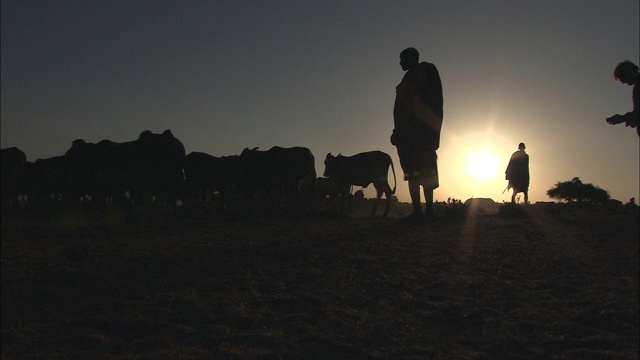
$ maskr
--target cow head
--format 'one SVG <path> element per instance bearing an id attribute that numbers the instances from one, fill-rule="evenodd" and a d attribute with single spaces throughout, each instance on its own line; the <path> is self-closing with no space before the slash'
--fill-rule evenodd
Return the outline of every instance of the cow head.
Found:
<path id="1" fill-rule="evenodd" d="M 240 155 L 241 156 L 243 156 L 244 154 L 245 157 L 249 155 L 249 154 L 253 154 L 257 152 L 259 148 L 260 147 L 255 147 L 251 149 L 247 148 L 244 148 Z"/>
<path id="2" fill-rule="evenodd" d="M 337 167 L 337 163 L 336 159 L 340 158 L 341 156 L 339 153 L 338 156 L 334 156 L 329 153 L 328 153 L 326 157 L 324 162 L 325 166 L 325 170 L 323 176 L 325 177 L 329 177 L 336 176 L 338 171 Z"/>
<path id="3" fill-rule="evenodd" d="M 72 146 L 71 147 L 65 154 L 65 155 L 69 155 L 74 154 L 83 150 L 86 149 L 87 145 L 86 141 L 82 139 L 77 139 L 72 142 Z"/>
<path id="4" fill-rule="evenodd" d="M 139 139 L 146 139 L 150 138 L 153 134 L 150 130 L 146 130 L 142 132 L 141 132 L 138 138 Z"/>
<path id="5" fill-rule="evenodd" d="M 77 139 L 72 142 L 72 148 L 81 148 L 87 145 L 86 141 L 82 139 Z"/>

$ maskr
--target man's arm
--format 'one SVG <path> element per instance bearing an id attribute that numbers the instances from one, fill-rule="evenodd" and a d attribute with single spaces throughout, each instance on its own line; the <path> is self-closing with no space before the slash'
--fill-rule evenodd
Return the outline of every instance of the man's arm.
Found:
<path id="1" fill-rule="evenodd" d="M 622 115 L 618 114 L 612 116 L 606 119 L 607 123 L 615 125 L 616 124 L 625 123 L 627 127 L 637 128 L 639 124 L 640 112 L 639 106 L 640 98 L 638 87 L 638 83 L 636 83 L 633 88 L 632 94 L 633 102 L 633 109 L 632 111 Z"/>
<path id="2" fill-rule="evenodd" d="M 439 131 L 442 126 L 442 119 L 427 105 L 416 91 L 412 89 L 397 89 L 399 100 L 403 102 L 404 106 L 422 121 L 430 127 Z"/>
<path id="3" fill-rule="evenodd" d="M 637 111 L 632 111 L 622 115 L 618 114 L 612 116 L 606 119 L 606 122 L 613 125 L 623 123 L 628 127 L 637 128 L 639 120 L 639 115 Z"/>

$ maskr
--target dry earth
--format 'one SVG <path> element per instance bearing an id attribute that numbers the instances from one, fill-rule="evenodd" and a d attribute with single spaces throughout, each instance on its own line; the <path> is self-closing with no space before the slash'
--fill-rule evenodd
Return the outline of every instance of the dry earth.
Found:
<path id="1" fill-rule="evenodd" d="M 501 358 L 632 359 L 639 358 L 639 230 L 637 210 L 631 214 L 600 209 L 537 205 L 506 210 L 496 215 L 449 213 L 433 225 L 406 225 L 393 218 L 300 216 L 256 217 L 231 221 L 207 215 L 174 216 L 162 214 L 127 225 L 114 216 L 97 219 L 74 215 L 44 221 L 13 217 L 3 219 L 1 244 L 2 288 L 1 348 L 3 359 L 289 359 L 293 358 L 412 359 L 497 359 Z"/>

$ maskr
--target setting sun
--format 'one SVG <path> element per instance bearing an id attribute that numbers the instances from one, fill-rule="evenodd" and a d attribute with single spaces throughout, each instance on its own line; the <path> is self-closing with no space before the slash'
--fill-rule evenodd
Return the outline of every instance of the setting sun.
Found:
<path id="1" fill-rule="evenodd" d="M 481 150 L 483 151 L 474 152 L 469 155 L 466 168 L 467 173 L 478 182 L 483 182 L 495 178 L 498 174 L 498 158 L 493 154 L 487 150 Z"/>

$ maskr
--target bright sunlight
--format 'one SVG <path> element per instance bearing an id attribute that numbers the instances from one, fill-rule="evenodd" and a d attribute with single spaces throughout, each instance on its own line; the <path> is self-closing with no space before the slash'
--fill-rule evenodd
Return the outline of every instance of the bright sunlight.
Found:
<path id="1" fill-rule="evenodd" d="M 497 177 L 500 172 L 498 169 L 498 157 L 486 149 L 485 150 L 474 152 L 469 155 L 466 168 L 467 173 L 478 182 L 484 182 Z"/>

